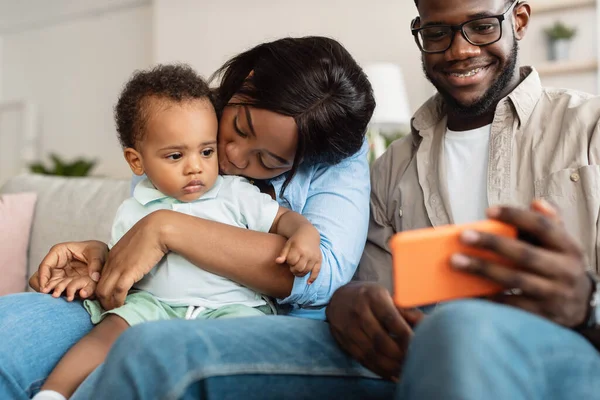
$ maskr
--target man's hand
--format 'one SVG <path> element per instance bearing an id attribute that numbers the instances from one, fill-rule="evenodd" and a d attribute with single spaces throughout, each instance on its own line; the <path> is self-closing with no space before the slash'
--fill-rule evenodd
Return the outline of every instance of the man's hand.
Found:
<path id="1" fill-rule="evenodd" d="M 408 346 L 413 333 L 411 326 L 415 325 L 422 319 L 423 315 L 419 310 L 399 310 L 394 304 L 392 298 L 386 289 L 374 283 L 362 282 L 351 282 L 335 292 L 326 311 L 332 334 L 343 349 L 367 368 L 386 379 L 396 380 L 399 376 Z"/>
<path id="2" fill-rule="evenodd" d="M 546 202 L 534 201 L 529 211 L 510 207 L 491 208 L 487 211 L 489 217 L 516 227 L 520 233 L 535 239 L 538 245 L 515 239 L 479 232 L 465 231 L 460 238 L 467 245 L 492 251 L 515 265 L 511 267 L 460 254 L 452 255 L 451 263 L 457 269 L 484 277 L 498 283 L 506 288 L 515 290 L 519 295 L 500 296 L 499 301 L 545 317 L 558 324 L 568 327 L 575 327 L 585 320 L 588 308 L 592 285 L 585 272 L 586 268 L 584 254 L 578 242 L 568 234 L 556 210 Z"/>
<path id="3" fill-rule="evenodd" d="M 307 283 L 312 284 L 316 279 L 321 269 L 322 255 L 320 245 L 320 235 L 317 229 L 308 222 L 289 238 L 280 254 L 276 259 L 276 263 L 287 263 L 290 267 L 290 271 L 296 276 L 304 276 L 309 273 L 311 274 Z"/>
<path id="4" fill-rule="evenodd" d="M 66 290 L 67 299 L 71 302 L 77 294 L 82 298 L 87 298 L 93 295 L 96 283 L 99 278 L 108 250 L 106 244 L 98 241 L 87 241 L 83 242 L 71 242 L 61 243 L 53 246 L 41 262 L 38 270 L 31 278 L 29 282 L 31 287 L 35 290 L 44 293 L 52 293 L 54 297 L 58 297 Z"/>
<path id="5" fill-rule="evenodd" d="M 169 251 L 161 242 L 161 228 L 165 223 L 163 218 L 168 218 L 169 212 L 158 211 L 150 214 L 139 221 L 112 247 L 97 286 L 96 295 L 105 310 L 110 310 L 123 305 L 127 294 L 134 284 L 142 279 L 163 257 Z"/>

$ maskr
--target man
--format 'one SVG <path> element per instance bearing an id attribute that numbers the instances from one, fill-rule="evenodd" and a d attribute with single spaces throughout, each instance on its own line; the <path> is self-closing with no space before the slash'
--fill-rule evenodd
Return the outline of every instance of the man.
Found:
<path id="1" fill-rule="evenodd" d="M 170 398 L 389 398 L 395 394 L 400 399 L 551 399 L 596 398 L 600 393 L 600 355 L 591 344 L 599 342 L 592 295 L 598 289 L 585 268 L 598 269 L 598 218 L 600 210 L 600 127 L 600 99 L 568 91 L 542 90 L 536 71 L 519 67 L 517 43 L 526 35 L 531 9 L 528 4 L 501 0 L 418 0 L 419 17 L 413 22 L 413 33 L 422 51 L 424 71 L 440 92 L 415 114 L 412 135 L 395 143 L 373 168 L 372 215 L 368 242 L 357 277 L 361 279 L 336 291 L 327 312 L 333 337 L 347 353 L 384 379 L 378 379 L 340 351 L 322 322 L 288 318 L 258 318 L 241 324 L 232 320 L 225 337 L 226 326 L 205 324 L 191 330 L 184 320 L 131 329 L 119 340 L 104 365 L 86 385 L 96 384 L 96 398 L 156 398 L 159 392 Z M 519 241 L 466 231 L 461 240 L 470 245 L 489 249 L 517 263 L 517 270 L 458 254 L 451 259 L 455 268 L 491 279 L 512 290 L 513 295 L 500 297 L 495 302 L 470 300 L 441 305 L 428 316 L 414 310 L 397 310 L 390 295 L 391 259 L 386 241 L 397 231 L 484 219 L 486 215 L 513 225 L 535 240 Z M 256 325 L 271 335 L 252 340 Z"/>
<path id="2" fill-rule="evenodd" d="M 592 345 L 600 346 L 596 278 L 586 268 L 598 272 L 599 261 L 598 227 L 600 204 L 600 99 L 571 91 L 542 89 L 537 73 L 529 67 L 519 68 L 518 43 L 527 31 L 531 9 L 526 2 L 498 0 L 417 0 L 419 15 L 412 23 L 412 32 L 422 53 L 424 72 L 439 92 L 414 115 L 411 136 L 395 143 L 375 165 L 372 172 L 371 219 L 368 241 L 357 276 L 362 282 L 351 283 L 336 292 L 327 311 L 333 334 L 347 352 L 381 376 L 394 378 L 402 371 L 398 399 L 567 399 L 600 398 L 600 355 Z M 429 316 L 409 315 L 394 306 L 390 297 L 391 257 L 386 241 L 398 231 L 485 219 L 486 216 L 514 225 L 537 243 L 515 240 L 474 232 L 464 232 L 462 242 L 500 254 L 519 266 L 515 269 L 458 254 L 451 258 L 453 267 L 494 281 L 517 294 L 501 296 L 496 302 L 470 300 L 443 305 Z M 535 198 L 546 200 L 533 202 L 530 210 L 496 205 L 526 206 Z M 411 325 L 420 325 L 413 335 Z M 407 343 L 411 342 L 406 361 Z"/>

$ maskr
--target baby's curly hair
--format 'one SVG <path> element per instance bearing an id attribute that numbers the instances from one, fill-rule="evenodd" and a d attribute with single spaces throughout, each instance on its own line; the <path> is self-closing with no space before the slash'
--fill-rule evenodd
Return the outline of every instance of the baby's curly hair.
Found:
<path id="1" fill-rule="evenodd" d="M 184 64 L 173 64 L 171 65 L 159 65 L 149 70 L 136 71 L 125 85 L 120 95 L 114 110 L 114 114 L 119 140 L 123 148 L 134 148 L 143 138 L 144 128 L 149 116 L 149 98 L 154 97 L 160 99 L 179 103 L 185 101 L 206 99 L 212 103 L 211 91 L 206 81 L 189 66 Z"/>

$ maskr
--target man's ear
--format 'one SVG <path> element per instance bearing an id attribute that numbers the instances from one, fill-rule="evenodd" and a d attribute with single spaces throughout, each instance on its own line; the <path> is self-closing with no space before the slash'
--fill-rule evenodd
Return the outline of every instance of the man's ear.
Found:
<path id="1" fill-rule="evenodd" d="M 515 21 L 515 38 L 518 40 L 522 40 L 526 34 L 530 20 L 531 12 L 531 6 L 526 2 L 521 3 L 516 6 Z"/>
<path id="2" fill-rule="evenodd" d="M 140 176 L 144 174 L 144 170 L 143 165 L 141 154 L 136 150 L 132 148 L 126 148 L 124 151 L 124 156 L 132 171 L 136 175 Z"/>

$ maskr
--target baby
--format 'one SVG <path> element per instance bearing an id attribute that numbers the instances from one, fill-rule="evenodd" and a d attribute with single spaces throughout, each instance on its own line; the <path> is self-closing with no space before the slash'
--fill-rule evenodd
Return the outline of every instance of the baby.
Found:
<path id="1" fill-rule="evenodd" d="M 284 263 L 289 253 L 300 258 L 290 267 L 298 276 L 311 272 L 310 282 L 317 278 L 321 258 L 319 233 L 302 215 L 281 207 L 268 195 L 262 193 L 245 179 L 237 176 L 220 176 L 217 153 L 217 139 L 218 123 L 208 84 L 189 67 L 180 65 L 167 65 L 135 73 L 122 92 L 115 110 L 117 127 L 125 158 L 134 174 L 147 176 L 134 189 L 133 197 L 124 201 L 117 212 L 113 225 L 110 246 L 114 245 L 137 221 L 156 210 L 168 209 L 215 221 L 258 231 L 277 233 L 289 239 L 277 262 Z M 268 298 L 228 279 L 208 272 L 192 264 L 178 254 L 169 253 L 129 292 L 124 306 L 111 310 L 104 310 L 98 301 L 85 300 L 84 305 L 96 326 L 64 356 L 34 399 L 65 399 L 72 395 L 81 382 L 103 361 L 113 343 L 124 330 L 133 325 L 148 321 L 177 318 L 194 319 L 256 316 L 275 313 L 275 309 Z M 297 271 L 300 265 L 314 266 L 309 270 Z"/>

